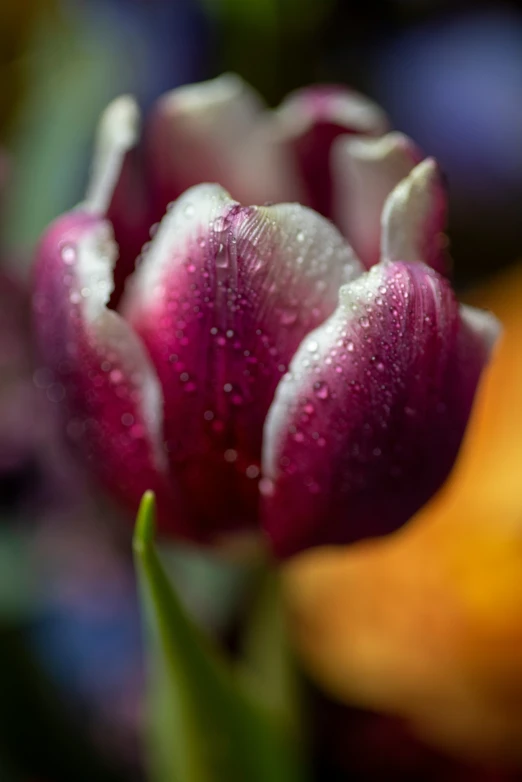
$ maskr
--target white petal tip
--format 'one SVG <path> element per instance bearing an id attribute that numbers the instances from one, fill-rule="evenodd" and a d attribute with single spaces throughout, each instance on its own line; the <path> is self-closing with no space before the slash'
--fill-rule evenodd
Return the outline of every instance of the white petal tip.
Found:
<path id="1" fill-rule="evenodd" d="M 215 78 L 201 83 L 184 85 L 169 92 L 161 98 L 159 104 L 160 108 L 167 113 L 184 114 L 196 113 L 234 101 L 245 91 L 245 83 L 241 77 L 234 73 L 225 73 Z"/>
<path id="2" fill-rule="evenodd" d="M 342 136 L 336 141 L 336 145 L 339 149 L 339 154 L 344 154 L 359 160 L 370 161 L 376 161 L 388 158 L 388 157 L 397 153 L 408 153 L 413 156 L 418 153 L 414 144 L 408 137 L 401 133 L 397 132 L 393 132 L 377 138 L 365 136 Z"/>
<path id="3" fill-rule="evenodd" d="M 503 330 L 502 324 L 491 312 L 466 305 L 461 305 L 461 316 L 463 321 L 478 337 L 482 339 L 488 353 L 491 353 L 502 334 Z"/>
<path id="4" fill-rule="evenodd" d="M 114 145 L 126 150 L 132 147 L 137 141 L 140 130 L 140 111 L 137 103 L 134 97 L 130 95 L 122 95 L 113 100 L 107 107 L 103 113 L 100 120 L 99 129 L 100 141 Z"/>
<path id="5" fill-rule="evenodd" d="M 96 146 L 91 173 L 91 177 L 83 207 L 94 213 L 105 214 L 110 204 L 121 170 L 125 155 L 137 142 L 140 130 L 140 111 L 136 101 L 131 95 L 123 95 L 113 100 L 107 107 L 101 116 L 98 127 Z"/>

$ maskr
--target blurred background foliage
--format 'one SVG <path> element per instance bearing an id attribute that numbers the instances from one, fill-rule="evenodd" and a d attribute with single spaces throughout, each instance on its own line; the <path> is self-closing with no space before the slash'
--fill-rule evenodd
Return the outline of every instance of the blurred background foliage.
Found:
<path id="1" fill-rule="evenodd" d="M 239 72 L 274 106 L 291 89 L 316 81 L 344 83 L 370 95 L 388 111 L 394 125 L 439 159 L 447 179 L 450 197 L 450 236 L 457 285 L 462 289 L 487 280 L 522 256 L 522 3 L 513 1 L 411 0 L 201 0 L 1 0 L 0 9 L 0 186 L 1 190 L 0 279 L 0 772 L 1 781 L 37 779 L 50 781 L 141 779 L 142 661 L 129 533 L 117 510 L 95 492 L 86 475 L 64 455 L 33 352 L 26 286 L 34 243 L 47 222 L 82 197 L 97 117 L 110 98 L 125 91 L 136 94 L 145 111 L 162 92 L 178 85 L 212 77 L 227 69 Z M 439 754 L 412 736 L 401 722 L 334 704 L 311 689 L 316 709 L 315 743 L 318 779 L 500 780 L 517 778 L 517 772 L 478 767 Z M 192 551 L 176 549 L 168 554 L 176 564 L 177 584 L 191 610 L 233 649 L 237 643 L 229 619 L 245 609 L 249 596 L 240 570 L 228 571 Z M 513 334 L 511 351 L 522 364 L 522 334 Z"/>

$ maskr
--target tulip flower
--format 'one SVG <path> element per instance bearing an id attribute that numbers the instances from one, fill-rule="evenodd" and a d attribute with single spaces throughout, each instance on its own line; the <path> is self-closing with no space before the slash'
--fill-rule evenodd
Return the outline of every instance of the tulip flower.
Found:
<path id="1" fill-rule="evenodd" d="M 127 158 L 108 211 L 120 251 L 112 301 L 118 302 L 125 277 L 132 271 L 143 244 L 148 241 L 150 228 L 161 220 L 168 204 L 178 198 L 188 188 L 202 182 L 218 182 L 238 201 L 245 204 L 297 201 L 310 206 L 335 221 L 349 239 L 366 268 L 379 260 L 381 210 L 388 193 L 422 159 L 419 150 L 402 134 L 392 133 L 384 143 L 360 144 L 364 140 L 377 142 L 389 126 L 383 111 L 367 98 L 353 91 L 337 86 L 320 86 L 302 89 L 290 94 L 277 110 L 269 111 L 258 94 L 236 74 L 225 74 L 206 83 L 184 86 L 173 90 L 158 101 L 144 127 L 142 143 Z"/>
<path id="2" fill-rule="evenodd" d="M 461 756 L 522 766 L 522 493 L 520 477 L 522 458 L 522 320 L 520 304 L 522 296 L 522 268 L 514 267 L 473 296 L 473 301 L 489 306 L 502 320 L 505 333 L 482 385 L 460 456 L 449 481 L 437 496 L 400 531 L 382 540 L 362 542 L 350 548 L 321 548 L 301 555 L 290 562 L 285 573 L 285 593 L 296 645 L 309 674 L 338 700 L 402 718 L 426 741 Z"/>
<path id="3" fill-rule="evenodd" d="M 444 198 L 436 163 L 425 159 L 393 188 L 411 145 L 399 136 L 357 143 L 363 163 L 354 165 L 369 219 L 376 219 L 388 184 L 391 190 L 382 209 L 381 261 L 368 270 L 332 222 L 298 202 L 242 206 L 219 183 L 192 186 L 169 207 L 128 283 L 118 311 L 108 308 L 118 250 L 108 217 L 125 151 L 133 144 L 138 113 L 131 99 L 119 98 L 102 118 L 92 180 L 85 202 L 50 225 L 39 246 L 35 272 L 35 317 L 42 356 L 63 396 L 68 431 L 107 487 L 134 508 L 147 488 L 157 493 L 160 527 L 199 542 L 213 542 L 238 531 L 264 529 L 278 557 L 323 542 L 343 542 L 397 528 L 431 496 L 448 474 L 459 448 L 479 378 L 499 329 L 490 314 L 458 305 L 448 281 L 427 264 L 441 263 Z M 242 188 L 245 198 L 271 176 L 267 147 L 256 148 L 248 133 L 251 123 L 247 101 L 225 102 L 206 87 L 173 95 L 169 142 L 158 147 L 158 168 L 174 188 L 188 184 L 186 175 L 174 181 L 173 162 L 186 174 L 194 166 L 196 178 L 208 172 L 206 164 L 212 162 L 216 179 L 235 172 L 234 195 Z M 264 195 L 284 196 L 275 183 Z M 199 142 L 203 135 L 209 143 L 205 160 Z M 369 197 L 375 183 L 376 205 Z M 179 107 L 189 114 L 180 122 Z M 372 173 L 359 179 L 366 166 Z"/>

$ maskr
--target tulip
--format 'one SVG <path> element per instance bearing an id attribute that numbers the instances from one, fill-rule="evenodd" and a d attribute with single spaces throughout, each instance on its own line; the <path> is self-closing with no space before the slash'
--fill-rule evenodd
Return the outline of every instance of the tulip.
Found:
<path id="1" fill-rule="evenodd" d="M 68 431 L 107 487 L 134 508 L 147 488 L 156 491 L 161 528 L 196 541 L 211 543 L 238 531 L 264 529 L 278 557 L 323 542 L 344 542 L 396 528 L 430 497 L 447 475 L 458 451 L 480 375 L 498 331 L 496 320 L 486 313 L 458 305 L 448 281 L 426 263 L 441 263 L 444 198 L 436 163 L 424 160 L 393 188 L 394 177 L 408 157 L 411 144 L 396 136 L 358 143 L 360 161 L 350 167 L 371 172 L 359 185 L 372 219 L 378 216 L 367 190 L 377 183 L 377 202 L 383 201 L 387 183 L 392 187 L 382 209 L 382 259 L 368 271 L 332 222 L 298 202 L 243 206 L 218 184 L 192 186 L 167 209 L 127 286 L 118 311 L 108 308 L 118 250 L 108 217 L 126 150 L 135 142 L 138 109 L 130 98 L 120 98 L 109 107 L 101 122 L 92 180 L 84 203 L 56 220 L 44 234 L 37 253 L 34 296 L 36 325 L 42 356 L 63 393 Z M 258 180 L 244 163 L 270 160 L 266 147 L 258 159 L 247 132 L 251 123 L 243 99 L 222 110 L 223 95 L 209 95 L 209 85 L 171 96 L 170 141 L 157 149 L 166 182 L 187 184 L 187 176 L 174 180 L 173 161 L 186 173 L 194 166 L 199 178 L 211 163 L 216 178 L 234 172 L 236 193 L 242 185 L 246 199 L 271 174 L 267 164 L 260 165 Z M 205 160 L 198 143 L 205 134 L 212 143 Z M 271 192 L 276 198 L 285 194 L 274 186 Z M 189 114 L 180 122 L 180 107 Z"/>
<path id="2" fill-rule="evenodd" d="M 362 542 L 350 548 L 319 548 L 292 559 L 285 572 L 285 593 L 295 644 L 310 676 L 338 700 L 404 719 L 423 740 L 460 756 L 522 766 L 522 493 L 520 477 L 522 458 L 522 318 L 520 304 L 522 296 L 522 268 L 508 270 L 473 296 L 473 301 L 489 306 L 502 320 L 505 334 L 483 381 L 461 453 L 450 478 L 440 493 L 403 528 L 386 539 Z"/>
<path id="3" fill-rule="evenodd" d="M 180 87 L 163 96 L 154 107 L 144 129 L 142 144 L 128 156 L 108 210 L 120 252 L 112 301 L 118 302 L 125 277 L 132 271 L 143 244 L 148 241 L 150 228 L 161 220 L 169 203 L 174 201 L 188 188 L 202 182 L 218 182 L 238 201 L 247 204 L 296 201 L 310 206 L 336 222 L 349 239 L 366 268 L 379 260 L 380 216 L 387 195 L 423 156 L 403 134 L 392 133 L 383 144 L 376 143 L 388 127 L 388 120 L 382 110 L 367 98 L 353 91 L 337 86 L 321 86 L 301 89 L 289 95 L 276 111 L 269 111 L 258 94 L 236 74 L 225 74 L 205 83 Z"/>

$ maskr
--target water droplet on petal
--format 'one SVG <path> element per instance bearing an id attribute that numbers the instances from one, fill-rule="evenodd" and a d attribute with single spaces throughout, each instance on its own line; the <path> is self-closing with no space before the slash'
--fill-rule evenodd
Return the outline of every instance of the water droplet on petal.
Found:
<path id="1" fill-rule="evenodd" d="M 47 397 L 50 401 L 58 403 L 62 401 L 65 397 L 65 389 L 61 383 L 52 383 L 47 389 L 46 393 Z"/>
<path id="2" fill-rule="evenodd" d="M 259 485 L 259 489 L 261 494 L 266 497 L 271 497 L 274 493 L 275 488 L 274 483 L 271 479 L 265 477 L 260 480 Z"/>
<path id="3" fill-rule="evenodd" d="M 296 322 L 297 318 L 297 310 L 293 309 L 282 310 L 280 321 L 282 326 L 287 326 L 292 325 Z"/>
<path id="4" fill-rule="evenodd" d="M 216 254 L 215 259 L 215 263 L 218 268 L 227 268 L 229 264 L 229 255 L 223 243 L 219 243 Z"/>
<path id="5" fill-rule="evenodd" d="M 314 384 L 314 391 L 316 396 L 320 399 L 324 400 L 329 397 L 329 388 L 327 384 L 323 381 L 319 381 Z"/>
<path id="6" fill-rule="evenodd" d="M 123 374 L 121 370 L 117 369 L 113 369 L 110 373 L 109 375 L 110 379 L 113 384 L 117 384 L 121 382 L 123 378 Z"/>
<path id="7" fill-rule="evenodd" d="M 75 246 L 69 243 L 64 243 L 61 247 L 60 251 L 63 262 L 67 265 L 71 265 L 75 262 L 76 258 L 76 250 Z"/>

